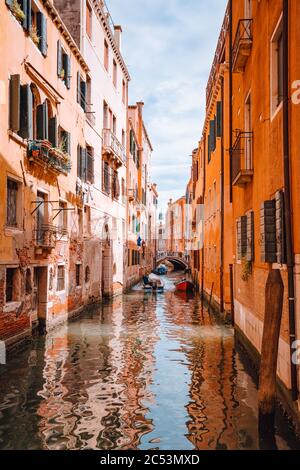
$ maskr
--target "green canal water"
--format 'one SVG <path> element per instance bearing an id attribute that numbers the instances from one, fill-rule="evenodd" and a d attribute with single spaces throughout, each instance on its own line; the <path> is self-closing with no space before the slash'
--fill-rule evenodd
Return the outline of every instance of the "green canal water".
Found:
<path id="1" fill-rule="evenodd" d="M 166 291 L 162 293 L 145 293 L 137 287 L 130 293 L 96 308 L 89 309 L 77 319 L 33 341 L 27 349 L 10 358 L 6 366 L 0 366 L 0 449 L 160 449 L 188 450 L 195 449 L 255 449 L 273 447 L 280 449 L 300 449 L 300 444 L 286 420 L 278 413 L 275 432 L 271 439 L 266 440 L 258 431 L 257 404 L 257 387 L 254 373 L 243 354 L 236 349 L 232 328 L 201 307 L 200 298 L 188 298 L 174 292 L 175 273 L 166 278 Z"/>

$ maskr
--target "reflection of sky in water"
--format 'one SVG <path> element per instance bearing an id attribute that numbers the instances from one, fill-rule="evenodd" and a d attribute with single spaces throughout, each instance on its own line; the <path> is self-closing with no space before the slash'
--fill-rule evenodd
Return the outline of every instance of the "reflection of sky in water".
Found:
<path id="1" fill-rule="evenodd" d="M 0 368 L 0 448 L 42 449 L 73 449 L 77 448 L 110 449 L 217 449 L 255 449 L 259 447 L 257 416 L 257 392 L 250 367 L 234 348 L 233 331 L 199 306 L 199 299 L 187 299 L 177 296 L 171 289 L 172 283 L 167 281 L 165 294 L 145 294 L 137 289 L 130 294 L 105 304 L 100 308 L 88 311 L 79 318 L 34 341 L 31 346 Z M 300 448 L 282 417 L 277 423 L 276 443 L 279 448 Z"/>

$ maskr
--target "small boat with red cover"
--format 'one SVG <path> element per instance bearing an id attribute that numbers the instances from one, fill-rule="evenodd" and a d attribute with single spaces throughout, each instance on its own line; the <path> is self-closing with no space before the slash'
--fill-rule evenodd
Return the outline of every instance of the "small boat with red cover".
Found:
<path id="1" fill-rule="evenodd" d="M 190 292 L 192 292 L 194 289 L 194 285 L 192 282 L 185 279 L 179 282 L 175 285 L 177 291 Z"/>

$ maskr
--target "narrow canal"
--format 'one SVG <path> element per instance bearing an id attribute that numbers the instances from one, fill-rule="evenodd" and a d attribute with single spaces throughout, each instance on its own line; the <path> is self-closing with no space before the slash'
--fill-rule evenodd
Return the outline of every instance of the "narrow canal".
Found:
<path id="1" fill-rule="evenodd" d="M 88 311 L 79 318 L 43 337 L 37 338 L 27 349 L 11 359 L 6 366 L 0 366 L 0 449 L 7 449 L 255 449 L 266 446 L 258 436 L 257 407 L 257 391 L 251 369 L 240 352 L 235 350 L 233 331 L 230 326 L 224 324 L 206 310 L 202 311 L 199 299 L 190 299 L 174 294 L 174 273 L 166 281 L 166 293 L 147 294 L 137 289 L 98 308 Z M 299 444 L 285 419 L 279 416 L 274 437 L 278 449 L 300 448 Z"/>

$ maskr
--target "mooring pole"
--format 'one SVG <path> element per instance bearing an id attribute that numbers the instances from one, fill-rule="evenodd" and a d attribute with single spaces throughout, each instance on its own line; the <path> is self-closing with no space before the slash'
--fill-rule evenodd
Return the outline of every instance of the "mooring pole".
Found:
<path id="1" fill-rule="evenodd" d="M 265 427 L 272 427 L 274 422 L 276 399 L 276 383 L 277 363 L 279 343 L 283 304 L 284 286 L 281 275 L 280 270 L 276 269 L 269 272 L 265 292 L 265 309 L 260 368 L 258 397 L 259 405 L 259 416 L 260 426 Z"/>

